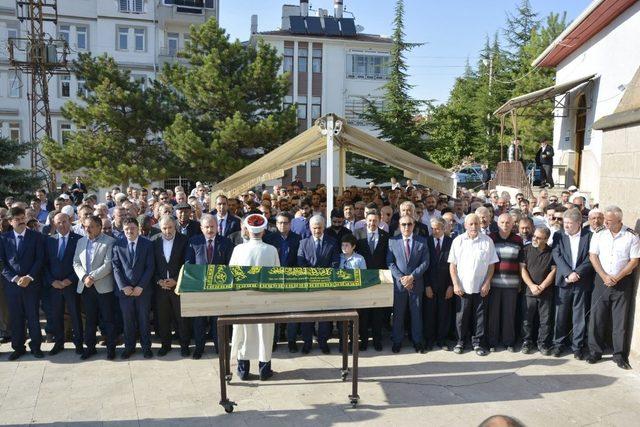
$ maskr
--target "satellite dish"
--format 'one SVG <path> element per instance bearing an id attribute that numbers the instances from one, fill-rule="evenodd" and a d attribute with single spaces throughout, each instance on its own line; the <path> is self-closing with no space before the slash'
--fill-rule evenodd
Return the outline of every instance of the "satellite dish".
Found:
<path id="1" fill-rule="evenodd" d="M 357 33 L 361 33 L 363 32 L 365 28 L 361 25 L 356 25 L 356 29 Z"/>

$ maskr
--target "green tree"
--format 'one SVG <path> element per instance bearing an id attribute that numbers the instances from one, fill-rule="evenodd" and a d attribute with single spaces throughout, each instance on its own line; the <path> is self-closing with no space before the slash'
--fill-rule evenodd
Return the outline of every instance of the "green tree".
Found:
<path id="1" fill-rule="evenodd" d="M 288 75 L 277 75 L 282 60 L 276 49 L 260 41 L 256 46 L 245 46 L 239 41 L 230 42 L 229 37 L 213 18 L 200 26 L 191 26 L 189 43 L 179 56 L 189 62 L 189 66 L 178 62 L 164 67 L 159 79 L 164 85 L 172 90 L 171 102 L 180 109 L 165 130 L 163 136 L 168 148 L 185 166 L 191 178 L 218 182 L 243 167 L 249 162 L 278 146 L 296 133 L 296 117 L 294 108 L 283 109 L 282 100 L 289 90 Z"/>
<path id="2" fill-rule="evenodd" d="M 131 79 L 130 72 L 119 67 L 113 58 L 106 55 L 94 57 L 85 52 L 74 62 L 73 71 L 78 77 L 85 80 L 86 93 L 78 95 L 83 103 L 69 101 L 62 108 L 63 116 L 74 123 L 77 130 L 66 135 L 61 143 L 50 138 L 43 143 L 43 150 L 53 168 L 66 174 L 83 173 L 94 185 L 103 186 L 133 182 L 143 184 L 169 176 L 173 167 L 179 167 L 159 137 L 160 133 L 169 122 L 176 109 L 167 100 L 169 95 L 167 90 L 156 82 L 148 81 L 149 87 L 145 89 L 142 83 Z"/>
<path id="3" fill-rule="evenodd" d="M 425 157 L 425 136 L 424 121 L 419 119 L 421 108 L 426 106 L 427 102 L 413 99 L 409 95 L 409 90 L 413 87 L 408 82 L 407 66 L 405 58 L 405 53 L 422 44 L 406 42 L 404 30 L 404 0 L 397 0 L 395 8 L 394 29 L 392 37 L 393 42 L 390 54 L 390 66 L 389 81 L 384 85 L 383 108 L 378 108 L 373 102 L 368 101 L 362 117 L 373 125 L 379 133 L 379 137 L 403 149 L 421 157 Z M 391 176 L 397 175 L 399 171 L 377 163 L 360 159 L 356 156 L 351 156 L 352 161 L 348 163 L 347 169 L 349 173 L 360 178 L 369 178 L 379 182 L 384 182 L 389 180 Z"/>
<path id="4" fill-rule="evenodd" d="M 19 160 L 19 159 L 31 151 L 32 144 L 5 138 L 0 138 L 0 201 L 3 201 L 6 196 L 23 197 L 33 193 L 33 191 L 42 185 L 42 177 L 35 176 L 31 170 L 19 169 L 13 167 Z"/>

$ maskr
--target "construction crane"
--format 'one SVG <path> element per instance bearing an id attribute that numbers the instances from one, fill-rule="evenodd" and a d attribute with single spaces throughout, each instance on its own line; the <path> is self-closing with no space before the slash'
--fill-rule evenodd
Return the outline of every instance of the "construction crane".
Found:
<path id="1" fill-rule="evenodd" d="M 30 76 L 30 85 L 28 89 L 28 98 L 30 105 L 31 130 L 30 137 L 32 143 L 31 160 L 31 165 L 33 172 L 44 180 L 51 191 L 55 190 L 56 180 L 54 172 L 49 169 L 41 150 L 40 143 L 44 137 L 52 138 L 52 131 L 49 101 L 49 81 L 53 75 L 69 75 L 67 58 L 69 53 L 69 48 L 66 40 L 53 37 L 46 32 L 45 24 L 50 22 L 52 27 L 56 28 L 58 13 L 57 0 L 16 0 L 16 15 L 21 24 L 26 24 L 26 37 L 9 38 L 9 60 L 11 65 L 16 73 L 20 72 Z"/>

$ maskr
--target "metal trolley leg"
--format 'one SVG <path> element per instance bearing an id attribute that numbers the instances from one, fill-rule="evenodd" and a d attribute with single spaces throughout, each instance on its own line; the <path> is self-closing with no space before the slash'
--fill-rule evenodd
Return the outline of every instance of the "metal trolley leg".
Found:
<path id="1" fill-rule="evenodd" d="M 349 397 L 352 407 L 355 408 L 357 404 L 359 399 L 358 390 L 358 366 L 359 344 L 359 318 L 356 314 L 353 321 L 353 339 L 352 370 L 352 393 Z"/>
<path id="2" fill-rule="evenodd" d="M 221 347 L 218 358 L 219 362 L 220 387 L 221 393 L 221 399 L 219 403 L 224 409 L 226 413 L 231 413 L 236 403 L 228 400 L 227 395 L 227 381 L 231 380 L 229 358 L 227 357 L 228 351 L 229 353 L 226 329 L 226 325 L 219 322 L 217 327 L 219 344 Z"/>

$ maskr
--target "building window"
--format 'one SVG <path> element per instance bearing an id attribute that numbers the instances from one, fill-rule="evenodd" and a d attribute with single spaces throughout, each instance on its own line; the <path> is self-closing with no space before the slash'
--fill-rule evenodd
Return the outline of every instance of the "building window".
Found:
<path id="1" fill-rule="evenodd" d="M 190 38 L 189 34 L 183 34 L 184 46 L 184 48 L 187 48 L 189 46 L 190 42 Z"/>
<path id="2" fill-rule="evenodd" d="M 299 48 L 298 51 L 298 72 L 307 72 L 308 70 L 308 50 L 305 48 Z"/>
<path id="3" fill-rule="evenodd" d="M 86 81 L 82 79 L 78 79 L 77 82 L 77 88 L 76 95 L 79 97 L 84 97 L 88 96 L 88 91 L 86 87 Z"/>
<path id="4" fill-rule="evenodd" d="M 138 51 L 142 51 L 146 50 L 146 43 L 145 39 L 146 39 L 145 35 L 146 29 L 137 28 L 135 30 L 134 28 L 135 50 Z"/>
<path id="5" fill-rule="evenodd" d="M 68 25 L 60 25 L 59 30 L 59 38 L 63 39 L 68 45 L 70 41 L 70 26 Z"/>
<path id="6" fill-rule="evenodd" d="M 322 71 L 322 49 L 313 49 L 312 66 L 312 72 L 315 73 L 321 73 Z"/>
<path id="7" fill-rule="evenodd" d="M 119 11 L 125 13 L 143 13 L 143 8 L 144 0 L 119 0 Z"/>
<path id="8" fill-rule="evenodd" d="M 366 126 L 370 124 L 367 121 L 361 117 L 365 110 L 367 103 L 364 98 L 358 97 L 349 97 L 345 103 L 345 117 L 349 124 L 359 126 Z M 383 109 L 383 103 L 382 99 L 376 98 L 367 99 L 373 102 L 378 109 Z"/>
<path id="9" fill-rule="evenodd" d="M 87 50 L 88 48 L 88 28 L 84 26 L 76 26 L 76 45 L 77 49 L 82 50 Z"/>
<path id="10" fill-rule="evenodd" d="M 347 58 L 347 77 L 369 79 L 388 79 L 389 75 L 389 64 L 390 60 L 389 56 L 383 55 L 350 54 Z"/>
<path id="11" fill-rule="evenodd" d="M 305 104 L 296 103 L 297 111 L 297 115 L 298 119 L 306 119 L 307 117 L 307 105 Z"/>
<path id="12" fill-rule="evenodd" d="M 60 97 L 65 97 L 65 98 L 70 96 L 70 76 L 68 75 L 61 75 L 60 77 L 59 75 L 60 87 Z"/>
<path id="13" fill-rule="evenodd" d="M 321 116 L 321 105 L 317 104 L 312 104 L 311 109 L 311 117 L 313 121 Z"/>
<path id="14" fill-rule="evenodd" d="M 69 123 L 61 123 L 60 126 L 60 141 L 64 144 L 67 142 L 72 131 L 71 124 Z"/>
<path id="15" fill-rule="evenodd" d="M 117 49 L 120 50 L 128 50 L 128 42 L 129 28 L 127 27 L 118 27 Z"/>
<path id="16" fill-rule="evenodd" d="M 18 30 L 15 28 L 9 28 L 11 27 L 7 28 L 7 41 L 11 39 L 15 39 L 18 38 Z"/>
<path id="17" fill-rule="evenodd" d="M 167 36 L 167 47 L 168 55 L 170 56 L 174 56 L 177 54 L 179 42 L 179 34 L 177 33 L 168 33 Z"/>
<path id="18" fill-rule="evenodd" d="M 286 48 L 284 49 L 284 53 L 283 68 L 284 72 L 293 72 L 293 61 L 294 49 L 292 48 Z"/>
<path id="19" fill-rule="evenodd" d="M 19 76 L 18 72 L 14 71 L 12 72 L 10 71 L 8 75 L 8 83 L 9 87 L 8 96 L 14 98 L 20 98 L 21 92 L 22 83 Z"/>
<path id="20" fill-rule="evenodd" d="M 9 139 L 17 141 L 21 141 L 21 136 L 20 123 L 18 122 L 10 122 L 9 125 Z"/>

